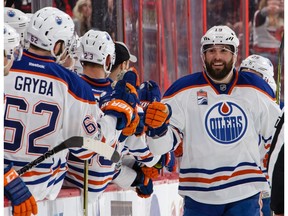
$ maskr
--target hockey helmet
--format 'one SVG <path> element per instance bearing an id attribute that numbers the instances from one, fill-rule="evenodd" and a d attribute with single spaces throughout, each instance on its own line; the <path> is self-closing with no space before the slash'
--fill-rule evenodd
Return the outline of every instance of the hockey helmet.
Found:
<path id="1" fill-rule="evenodd" d="M 207 45 L 215 45 L 217 44 L 230 45 L 232 49 L 231 50 L 233 54 L 237 54 L 238 50 L 239 42 L 239 40 L 236 35 L 234 31 L 227 26 L 215 26 L 211 28 L 206 32 L 206 33 L 201 39 L 201 53 L 204 53 L 207 48 Z"/>
<path id="2" fill-rule="evenodd" d="M 64 42 L 65 48 L 69 45 L 72 38 L 74 34 L 74 23 L 71 17 L 67 14 L 60 10 L 56 8 L 50 7 L 45 7 L 45 8 L 38 10 L 31 18 L 29 25 L 27 29 L 27 37 L 29 42 L 34 45 L 45 50 L 50 51 L 54 57 L 56 57 L 53 50 L 56 42 L 60 40 Z"/>
<path id="3" fill-rule="evenodd" d="M 19 33 L 22 46 L 24 46 L 24 40 L 26 37 L 26 31 L 29 24 L 30 19 L 26 14 L 19 10 L 14 8 L 8 7 L 4 7 L 4 22 L 9 24 L 12 27 Z"/>
<path id="4" fill-rule="evenodd" d="M 81 38 L 82 51 L 83 51 L 80 57 L 80 61 L 95 63 L 101 65 L 103 65 L 104 71 L 108 74 L 110 73 L 112 65 L 115 61 L 115 45 L 111 37 L 107 32 L 103 31 L 94 30 L 90 30 L 84 34 Z M 112 61 L 107 70 L 106 65 L 106 60 L 108 56 L 111 56 L 111 61 Z"/>
<path id="5" fill-rule="evenodd" d="M 247 58 L 243 60 L 240 66 L 239 71 L 241 71 L 245 68 L 247 68 L 251 70 L 253 70 L 261 74 L 262 74 L 263 79 L 268 83 L 275 93 L 276 91 L 276 83 L 273 77 L 274 75 L 274 68 L 272 63 L 268 58 L 262 57 L 263 56 L 253 54 L 253 55 L 248 56 Z"/>

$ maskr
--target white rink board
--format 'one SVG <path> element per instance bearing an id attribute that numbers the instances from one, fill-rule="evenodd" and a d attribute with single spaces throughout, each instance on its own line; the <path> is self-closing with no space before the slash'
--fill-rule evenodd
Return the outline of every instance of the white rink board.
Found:
<path id="1" fill-rule="evenodd" d="M 104 192 L 97 203 L 97 201 L 93 204 L 89 204 L 88 209 L 88 216 L 165 216 L 169 215 L 178 216 L 182 215 L 182 211 L 183 199 L 178 194 L 178 182 L 172 182 L 174 183 L 169 182 L 161 183 L 155 182 L 154 187 L 154 192 L 152 196 L 146 199 L 137 196 L 136 192 L 129 190 L 122 191 L 120 190 Z M 46 200 L 38 202 L 38 216 L 83 216 L 82 197 L 80 196 L 74 196 L 72 197 L 66 197 L 58 198 L 53 201 Z M 4 207 L 4 216 L 12 216 L 11 212 L 11 207 Z"/>

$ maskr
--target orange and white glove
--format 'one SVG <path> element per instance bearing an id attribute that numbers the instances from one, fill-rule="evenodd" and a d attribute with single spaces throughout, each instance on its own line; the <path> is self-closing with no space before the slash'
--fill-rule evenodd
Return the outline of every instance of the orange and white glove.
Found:
<path id="1" fill-rule="evenodd" d="M 13 210 L 13 215 L 16 216 L 29 216 L 33 214 L 35 215 L 38 213 L 38 209 L 37 204 L 34 197 L 32 195 L 28 188 L 19 176 L 17 172 L 12 168 L 12 164 L 10 165 L 4 169 L 4 194 L 9 201 L 10 199 Z"/>
<path id="2" fill-rule="evenodd" d="M 172 114 L 172 111 L 170 105 L 161 103 L 161 102 L 154 101 L 148 105 L 146 110 L 145 111 L 145 124 L 147 127 L 146 134 L 151 137 L 158 136 L 160 137 L 166 134 L 169 122 L 169 120 Z"/>

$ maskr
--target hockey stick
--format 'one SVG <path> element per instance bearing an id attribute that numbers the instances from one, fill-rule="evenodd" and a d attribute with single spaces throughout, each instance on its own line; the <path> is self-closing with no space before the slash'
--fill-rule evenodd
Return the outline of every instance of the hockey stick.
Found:
<path id="1" fill-rule="evenodd" d="M 84 163 L 84 180 L 83 197 L 83 216 L 87 216 L 88 214 L 88 175 L 89 169 L 88 165 L 88 161 L 87 159 Z"/>
<path id="2" fill-rule="evenodd" d="M 24 174 L 25 173 L 32 168 L 36 166 L 46 159 L 63 150 L 69 148 L 75 148 L 75 147 L 87 149 L 93 151 L 115 163 L 117 163 L 120 159 L 120 154 L 112 147 L 98 140 L 97 140 L 90 138 L 86 138 L 78 136 L 73 136 L 66 140 L 61 143 L 55 147 L 53 149 L 49 150 L 41 156 L 37 158 L 23 167 L 19 170 L 16 172 L 20 175 Z"/>
<path id="3" fill-rule="evenodd" d="M 282 64 L 282 60 L 284 48 L 284 33 L 283 33 L 281 42 L 280 47 L 278 53 L 278 65 L 277 70 L 278 68 L 277 74 L 276 91 L 276 100 L 277 104 L 280 104 L 281 88 L 281 80 Z"/>

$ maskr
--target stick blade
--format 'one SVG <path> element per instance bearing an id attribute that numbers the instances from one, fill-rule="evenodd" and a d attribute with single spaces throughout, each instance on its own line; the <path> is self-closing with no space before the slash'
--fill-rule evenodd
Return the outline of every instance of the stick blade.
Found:
<path id="1" fill-rule="evenodd" d="M 112 147 L 105 143 L 101 142 L 101 141 L 90 138 L 83 138 L 83 144 L 82 148 L 85 148 L 95 152 L 102 156 L 103 156 L 108 159 L 114 163 L 115 163 L 119 162 L 120 158 L 120 154 Z"/>

